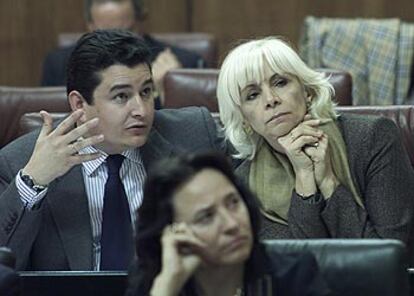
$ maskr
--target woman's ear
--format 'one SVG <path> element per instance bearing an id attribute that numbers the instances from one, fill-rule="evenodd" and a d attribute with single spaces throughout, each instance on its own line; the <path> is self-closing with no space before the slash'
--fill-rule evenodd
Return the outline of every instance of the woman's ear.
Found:
<path id="1" fill-rule="evenodd" d="M 312 104 L 313 97 L 310 91 L 305 89 L 305 100 L 306 104 L 307 112 L 310 111 L 310 108 Z"/>
<path id="2" fill-rule="evenodd" d="M 305 94 L 305 98 L 307 106 L 309 103 L 309 106 L 312 102 L 313 98 L 312 92 L 309 90 L 305 88 L 304 90 Z"/>

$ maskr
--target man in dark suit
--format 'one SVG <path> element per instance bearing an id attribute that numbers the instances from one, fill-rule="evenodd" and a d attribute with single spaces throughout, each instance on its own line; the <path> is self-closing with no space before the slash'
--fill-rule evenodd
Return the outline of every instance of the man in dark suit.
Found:
<path id="1" fill-rule="evenodd" d="M 183 49 L 166 44 L 141 31 L 139 24 L 145 17 L 142 0 L 85 0 L 85 14 L 88 30 L 120 28 L 139 32 L 144 41 L 151 50 L 151 60 L 155 84 L 158 90 L 162 93 L 162 80 L 168 70 L 179 68 L 197 68 L 204 67 L 205 62 L 199 55 Z M 73 45 L 56 49 L 49 53 L 44 60 L 42 77 L 41 82 L 42 86 L 61 86 L 66 84 L 66 65 L 69 57 L 75 46 Z M 161 106 L 156 105 L 156 110 Z M 161 104 L 157 100 L 155 104 Z"/>
<path id="2" fill-rule="evenodd" d="M 120 30 L 99 30 L 84 35 L 78 42 L 69 60 L 67 90 L 69 103 L 73 112 L 54 129 L 50 113 L 40 111 L 44 122 L 42 129 L 25 135 L 0 150 L 0 244 L 10 247 L 16 255 L 16 270 L 99 270 L 124 269 L 131 258 L 126 255 L 132 246 L 132 228 L 142 197 L 142 187 L 148 167 L 157 159 L 174 154 L 211 150 L 225 150 L 224 140 L 217 135 L 216 124 L 206 109 L 196 107 L 176 110 L 153 111 L 154 84 L 151 69 L 151 53 L 143 41 L 134 34 Z M 121 256 L 124 263 L 115 267 L 107 262 L 108 257 L 117 261 Z M 111 199 L 117 206 L 109 207 L 107 202 L 111 196 L 120 198 Z M 115 175 L 112 163 L 116 158 L 118 165 Z M 106 217 L 116 217 L 110 221 Z M 117 240 L 122 232 L 122 240 Z"/>

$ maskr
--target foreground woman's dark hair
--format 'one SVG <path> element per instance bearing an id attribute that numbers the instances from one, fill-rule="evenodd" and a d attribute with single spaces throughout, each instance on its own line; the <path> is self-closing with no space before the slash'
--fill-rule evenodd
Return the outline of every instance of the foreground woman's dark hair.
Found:
<path id="1" fill-rule="evenodd" d="M 187 157 L 175 157 L 162 160 L 149 171 L 144 190 L 144 197 L 143 202 L 138 212 L 138 222 L 136 226 L 136 251 L 139 264 L 135 266 L 134 275 L 130 276 L 131 287 L 134 287 L 135 293 L 129 295 L 145 295 L 143 293 L 148 293 L 154 279 L 161 270 L 161 248 L 160 237 L 165 226 L 173 223 L 173 208 L 172 199 L 174 192 L 199 172 L 204 169 L 209 168 L 215 169 L 225 175 L 236 188 L 239 192 L 248 209 L 251 222 L 254 241 L 253 253 L 255 253 L 258 246 L 259 219 L 260 213 L 257 201 L 247 188 L 235 177 L 231 164 L 223 155 L 213 153 Z M 183 289 L 185 295 L 193 295 L 195 289 L 194 282 L 190 279 Z M 254 254 L 252 254 L 246 265 L 252 265 Z M 254 271 L 250 266 L 246 270 Z"/>

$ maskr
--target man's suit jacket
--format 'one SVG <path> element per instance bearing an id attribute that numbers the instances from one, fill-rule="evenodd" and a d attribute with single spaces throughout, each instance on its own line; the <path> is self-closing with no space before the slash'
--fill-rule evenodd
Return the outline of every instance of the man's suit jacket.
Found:
<path id="1" fill-rule="evenodd" d="M 76 45 L 72 45 L 70 46 L 58 48 L 50 52 L 46 57 L 43 64 L 43 69 L 41 83 L 42 86 L 62 86 L 66 85 L 66 66 L 70 56 Z M 181 64 L 183 68 L 199 68 L 205 66 L 205 61 L 197 54 L 184 49 L 168 45 L 146 34 L 145 33 L 142 37 L 144 41 L 151 51 L 151 61 L 154 61 L 158 55 L 167 48 L 170 48 Z"/>
<path id="2" fill-rule="evenodd" d="M 18 171 L 24 167 L 31 155 L 38 135 L 38 131 L 23 136 L 0 150 L 0 245 L 6 245 L 12 249 L 16 255 L 16 270 L 92 270 L 92 233 L 87 199 L 80 165 L 73 167 L 68 173 L 52 182 L 49 186 L 47 194 L 43 200 L 31 210 L 28 210 L 20 200 L 15 183 L 15 177 Z M 170 156 L 174 154 L 205 151 L 211 149 L 225 151 L 225 145 L 222 137 L 218 135 L 215 123 L 208 111 L 204 108 L 191 107 L 182 109 L 157 111 L 155 115 L 154 124 L 146 144 L 141 148 L 144 164 L 147 169 L 157 159 Z"/>

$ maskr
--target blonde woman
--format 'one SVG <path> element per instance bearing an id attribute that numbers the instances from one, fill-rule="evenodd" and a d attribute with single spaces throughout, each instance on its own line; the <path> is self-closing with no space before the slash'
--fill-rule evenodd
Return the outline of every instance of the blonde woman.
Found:
<path id="1" fill-rule="evenodd" d="M 245 42 L 232 50 L 224 60 L 219 76 L 217 93 L 221 119 L 225 127 L 226 136 L 238 151 L 237 157 L 244 159 L 237 173 L 243 177 L 261 201 L 264 220 L 263 238 L 391 238 L 403 240 L 410 248 L 412 237 L 414 177 L 408 157 L 401 143 L 398 130 L 392 121 L 384 118 L 376 117 L 339 114 L 335 111 L 333 102 L 334 90 L 324 75 L 309 68 L 289 45 L 277 37 Z"/>

